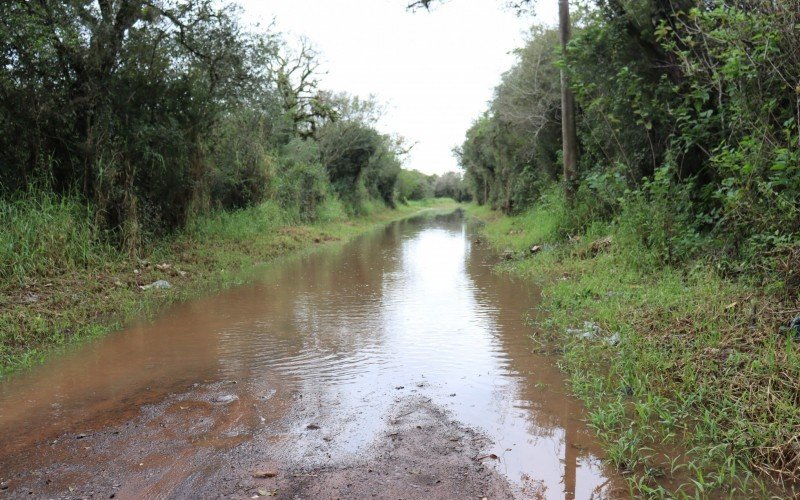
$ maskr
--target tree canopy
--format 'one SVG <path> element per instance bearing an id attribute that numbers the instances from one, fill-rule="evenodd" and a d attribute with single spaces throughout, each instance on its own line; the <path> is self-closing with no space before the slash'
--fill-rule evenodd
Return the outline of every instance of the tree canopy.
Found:
<path id="1" fill-rule="evenodd" d="M 247 28 L 241 23 L 239 7 L 210 0 L 114 0 L 28 1 L 14 0 L 0 4 L 0 190 L 5 197 L 35 185 L 61 193 L 78 193 L 95 208 L 99 221 L 133 249 L 145 234 L 182 226 L 191 215 L 219 207 L 240 208 L 280 194 L 277 186 L 287 187 L 288 178 L 318 194 L 304 194 L 307 216 L 314 214 L 307 202 L 319 196 L 320 182 L 333 184 L 324 192 L 341 197 L 354 212 L 370 195 L 391 205 L 403 148 L 394 138 L 376 132 L 374 124 L 382 109 L 371 100 L 322 90 L 316 50 L 306 41 L 288 42 L 270 27 Z M 315 143 L 300 149 L 317 153 L 304 156 L 302 169 L 297 157 L 282 160 L 285 151 L 296 151 L 297 140 Z M 301 170 L 316 180 L 301 181 Z"/>

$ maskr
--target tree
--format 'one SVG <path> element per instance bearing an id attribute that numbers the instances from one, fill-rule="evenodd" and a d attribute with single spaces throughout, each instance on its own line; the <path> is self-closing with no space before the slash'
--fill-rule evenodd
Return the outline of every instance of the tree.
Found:
<path id="1" fill-rule="evenodd" d="M 321 161 L 327 171 L 334 190 L 351 213 L 360 213 L 367 198 L 379 199 L 390 207 L 394 206 L 395 187 L 401 166 L 401 159 L 409 150 L 402 137 L 395 137 L 377 132 L 376 125 L 384 108 L 372 97 L 360 98 L 344 92 L 336 93 L 322 91 L 317 93 L 312 105 L 319 111 L 309 116 L 311 125 L 310 134 L 300 134 L 317 142 Z"/>
<path id="2" fill-rule="evenodd" d="M 278 95 L 282 100 L 283 108 L 290 125 L 290 134 L 308 137 L 313 136 L 319 123 L 318 118 L 328 118 L 331 112 L 329 108 L 324 107 L 324 101 L 320 100 L 319 83 L 319 64 L 316 53 L 307 40 L 301 38 L 299 49 L 295 50 L 285 48 L 277 53 L 269 62 L 270 77 L 274 81 Z"/>
<path id="3" fill-rule="evenodd" d="M 433 189 L 436 176 L 432 175 L 427 175 L 416 170 L 408 170 L 402 169 L 399 174 L 396 186 L 397 198 L 400 202 L 405 202 L 411 200 L 420 200 L 434 196 Z"/>
<path id="4" fill-rule="evenodd" d="M 471 197 L 465 187 L 462 175 L 458 172 L 447 172 L 436 178 L 434 185 L 434 195 L 438 198 L 450 198 L 456 201 L 468 201 Z"/>
<path id="5" fill-rule="evenodd" d="M 568 0 L 558 0 L 559 10 L 559 35 L 562 53 L 561 82 L 561 107 L 562 127 L 563 177 L 565 196 L 570 204 L 574 202 L 577 177 L 578 144 L 575 114 L 575 100 L 571 89 L 567 67 L 567 50 L 570 39 L 571 31 Z M 410 9 L 423 8 L 427 9 L 438 0 L 414 0 L 407 4 Z M 520 12 L 534 0 L 514 0 L 506 3 Z"/>
<path id="6" fill-rule="evenodd" d="M 98 222 L 115 232 L 130 250 L 136 248 L 143 232 L 159 232 L 180 226 L 191 213 L 209 206 L 216 144 L 220 123 L 245 106 L 264 116 L 272 87 L 264 62 L 277 52 L 273 34 L 244 32 L 234 7 L 219 7 L 215 0 L 77 0 L 71 1 L 41 0 L 34 2 L 15 0 L 0 3 L 0 187 L 7 194 L 39 181 L 57 192 L 78 192 L 95 207 Z"/>

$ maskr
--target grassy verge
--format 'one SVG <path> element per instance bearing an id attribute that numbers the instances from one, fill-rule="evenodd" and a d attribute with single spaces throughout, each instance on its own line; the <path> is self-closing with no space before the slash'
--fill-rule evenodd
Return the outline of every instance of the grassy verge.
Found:
<path id="1" fill-rule="evenodd" d="M 647 250 L 628 238 L 619 225 L 599 225 L 582 236 L 559 237 L 559 208 L 545 204 L 519 216 L 506 217 L 482 207 L 469 207 L 468 213 L 486 222 L 484 236 L 510 259 L 499 267 L 506 271 L 527 277 L 541 285 L 546 319 L 534 326 L 533 340 L 550 349 L 554 343 L 565 353 L 560 362 L 570 378 L 574 392 L 588 405 L 590 424 L 603 442 L 609 461 L 627 475 L 634 496 L 671 497 L 758 497 L 797 495 L 796 481 L 800 473 L 800 338 L 782 326 L 796 314 L 797 304 L 778 301 L 750 284 L 721 278 L 709 264 L 699 263 L 689 269 L 650 265 Z M 531 253 L 532 244 L 542 247 Z"/>
<path id="2" fill-rule="evenodd" d="M 77 201 L 39 194 L 35 198 L 0 204 L 0 256 L 2 263 L 0 278 L 0 377 L 20 368 L 40 362 L 56 348 L 101 335 L 118 328 L 134 318 L 151 315 L 168 304 L 194 297 L 246 281 L 255 266 L 295 252 L 310 250 L 320 245 L 344 241 L 382 224 L 412 215 L 427 207 L 445 208 L 456 204 L 446 200 L 429 200 L 401 205 L 395 210 L 375 208 L 367 215 L 352 220 L 336 214 L 316 224 L 297 224 L 291 216 L 272 202 L 237 212 L 222 212 L 194 221 L 181 233 L 159 241 L 142 256 L 134 258 L 123 255 L 104 243 L 93 229 L 92 214 Z M 158 280 L 166 280 L 172 286 L 168 289 L 140 289 Z"/>

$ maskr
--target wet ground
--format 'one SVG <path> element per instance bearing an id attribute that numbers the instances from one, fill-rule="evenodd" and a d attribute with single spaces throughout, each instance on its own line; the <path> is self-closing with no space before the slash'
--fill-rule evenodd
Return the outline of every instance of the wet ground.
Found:
<path id="1" fill-rule="evenodd" d="M 169 309 L 159 318 L 83 346 L 0 383 L 0 496 L 127 498 L 156 497 L 403 498 L 616 498 L 627 495 L 622 481 L 602 465 L 600 449 L 583 422 L 582 406 L 569 395 L 554 358 L 536 353 L 524 317 L 536 314 L 536 290 L 491 271 L 498 257 L 478 241 L 460 215 L 410 219 L 365 236 L 345 246 L 285 261 L 261 271 L 255 283 Z"/>

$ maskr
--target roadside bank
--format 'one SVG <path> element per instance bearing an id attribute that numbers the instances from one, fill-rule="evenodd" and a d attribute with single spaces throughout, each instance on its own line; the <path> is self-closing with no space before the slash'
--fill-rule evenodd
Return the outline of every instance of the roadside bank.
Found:
<path id="1" fill-rule="evenodd" d="M 450 200 L 425 200 L 401 205 L 395 209 L 381 208 L 361 217 L 352 218 L 336 217 L 324 222 L 300 224 L 273 202 L 234 212 L 220 212 L 196 220 L 183 231 L 160 240 L 139 256 L 129 256 L 94 239 L 84 214 L 64 203 L 43 203 L 24 214 L 16 214 L 16 220 L 30 220 L 32 227 L 23 247 L 30 250 L 19 264 L 31 264 L 25 271 L 6 273 L 13 276 L 0 284 L 0 377 L 27 366 L 38 364 L 55 350 L 115 331 L 135 318 L 151 317 L 167 305 L 246 282 L 255 267 L 295 253 L 308 251 L 323 245 L 344 242 L 375 227 L 409 216 L 429 208 L 446 209 L 456 207 Z"/>
<path id="2" fill-rule="evenodd" d="M 600 438 L 609 460 L 627 476 L 633 495 L 679 497 L 796 495 L 800 461 L 800 336 L 786 325 L 796 311 L 790 303 L 770 295 L 766 288 L 720 276 L 709 263 L 700 262 L 690 268 L 653 265 L 645 250 L 632 244 L 612 226 L 602 224 L 584 234 L 565 237 L 558 234 L 557 212 L 544 205 L 511 218 L 477 205 L 468 208 L 467 213 L 485 223 L 482 232 L 487 241 L 505 254 L 498 270 L 523 277 L 541 287 L 543 318 L 532 324 L 532 338 L 542 352 L 564 353 L 560 364 L 571 380 L 572 390 L 587 404 L 590 424 Z"/>

